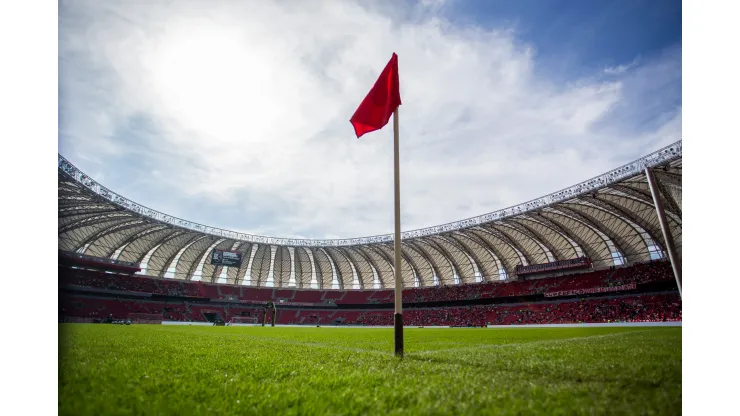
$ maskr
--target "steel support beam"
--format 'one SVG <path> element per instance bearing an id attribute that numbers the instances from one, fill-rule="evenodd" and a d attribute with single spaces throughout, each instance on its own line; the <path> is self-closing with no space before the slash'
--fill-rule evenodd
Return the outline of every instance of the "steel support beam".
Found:
<path id="1" fill-rule="evenodd" d="M 652 171 L 648 166 L 645 171 L 653 198 L 657 214 L 662 231 L 670 261 L 672 266 L 678 289 L 680 297 L 682 298 L 682 288 L 681 261 L 677 254 L 672 234 L 670 230 L 668 222 L 665 216 L 661 197 Z"/>

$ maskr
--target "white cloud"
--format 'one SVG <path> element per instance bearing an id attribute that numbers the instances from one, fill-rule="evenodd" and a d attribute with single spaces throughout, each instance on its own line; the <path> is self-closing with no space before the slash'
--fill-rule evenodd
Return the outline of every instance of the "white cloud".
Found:
<path id="1" fill-rule="evenodd" d="M 413 21 L 401 21 L 390 4 L 374 10 L 348 1 L 269 2 L 189 1 L 167 2 L 63 1 L 60 6 L 60 152 L 89 172 L 128 168 L 114 164 L 124 154 L 155 167 L 159 184 L 182 197 L 177 200 L 140 184 L 141 204 L 210 225 L 275 236 L 348 237 L 392 232 L 393 223 L 392 126 L 356 140 L 348 120 L 394 51 L 399 55 L 403 105 L 400 109 L 403 230 L 419 228 L 488 212 L 560 189 L 681 138 L 681 107 L 671 109 L 660 126 L 636 132 L 631 118 L 613 114 L 621 106 L 640 107 L 640 93 L 621 77 L 638 69 L 614 71 L 606 82 L 597 76 L 562 85 L 536 75 L 537 55 L 508 28 L 497 30 L 451 26 L 435 15 L 445 2 L 424 2 Z M 680 75 L 680 54 L 652 64 L 648 79 Z M 198 207 L 204 203 L 242 210 L 246 215 L 229 224 Z M 155 134 L 143 134 L 135 145 L 126 137 L 125 128 L 140 119 L 148 120 Z M 142 176 L 125 180 L 146 183 L 148 172 L 130 170 Z M 122 180 L 105 184 L 114 189 L 126 189 Z"/>
<path id="2" fill-rule="evenodd" d="M 634 60 L 633 62 L 627 64 L 623 64 L 611 67 L 608 67 L 603 70 L 604 74 L 611 75 L 618 75 L 622 74 L 626 72 L 632 68 L 637 65 L 638 61 Z"/>

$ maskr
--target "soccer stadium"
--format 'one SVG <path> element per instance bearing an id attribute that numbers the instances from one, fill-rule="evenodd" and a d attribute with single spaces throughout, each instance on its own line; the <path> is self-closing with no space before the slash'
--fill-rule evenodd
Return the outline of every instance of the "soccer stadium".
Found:
<path id="1" fill-rule="evenodd" d="M 226 377 L 266 377 L 274 368 L 260 367 L 260 376 L 249 371 L 265 353 L 264 361 L 281 360 L 286 349 L 310 356 L 294 365 L 318 365 L 342 358 L 348 365 L 373 366 L 376 355 L 391 357 L 390 334 L 381 328 L 393 326 L 393 235 L 337 240 L 297 240 L 244 234 L 193 223 L 144 207 L 104 187 L 60 155 L 58 187 L 60 322 L 87 323 L 149 324 L 141 327 L 98 331 L 93 327 L 70 327 L 66 336 L 76 339 L 67 359 L 80 359 L 94 352 L 76 348 L 122 348 L 120 359 L 135 369 L 136 349 L 164 348 L 156 343 L 184 342 L 196 348 L 230 351 L 221 365 L 206 359 L 206 368 L 193 369 L 208 380 L 207 368 Z M 471 360 L 467 365 L 488 365 L 493 346 L 507 349 L 506 355 L 523 360 L 539 355 L 595 353 L 601 349 L 624 348 L 652 359 L 673 359 L 680 363 L 680 329 L 663 328 L 681 324 L 680 281 L 671 266 L 667 246 L 677 260 L 681 254 L 681 141 L 645 157 L 568 188 L 510 208 L 440 226 L 404 232 L 402 243 L 403 314 L 408 336 L 408 357 L 439 372 L 454 365 L 446 360 Z M 422 414 L 434 407 L 453 414 L 481 412 L 489 395 L 471 403 L 428 397 L 422 403 L 409 391 L 400 399 Z M 643 403 L 680 411 L 680 365 L 660 377 L 671 377 L 664 395 Z M 312 401 L 309 413 L 361 413 L 378 410 L 375 403 L 357 402 L 355 407 L 337 410 L 338 400 Z M 99 391 L 92 400 L 66 402 L 71 414 L 106 411 L 106 392 Z M 268 393 L 297 373 L 290 364 L 270 376 Z M 259 399 L 246 412 L 286 411 L 278 402 Z M 544 326 L 546 330 L 518 329 L 508 333 L 501 327 Z M 649 360 L 622 372 L 648 371 Z M 62 377 L 84 377 L 84 370 L 69 362 L 75 371 Z M 544 411 L 555 405 L 543 400 L 530 410 Z M 569 376 L 583 381 L 592 375 L 575 376 L 579 369 L 568 367 Z M 364 387 L 352 392 L 353 401 L 370 392 Z M 678 357 L 661 349 L 669 345 L 679 346 Z M 220 409 L 238 412 L 240 400 Z M 328 377 L 344 378 L 343 370 L 334 368 Z M 157 383 L 150 394 L 169 394 Z M 629 382 L 623 381 L 617 395 L 626 394 Z M 201 380 L 181 373 L 185 384 Z M 190 360 L 206 353 L 190 350 Z M 630 412 L 630 404 L 621 402 L 620 410 Z M 176 355 L 156 358 L 180 361 Z M 254 357 L 240 348 L 254 348 Z M 641 383 L 640 394 L 651 394 Z M 81 386 L 68 385 L 68 394 Z M 239 328 L 209 328 L 205 326 L 231 326 Z M 533 378 L 556 376 L 536 373 Z M 377 406 L 394 406 L 388 400 Z M 240 359 L 228 361 L 232 352 Z"/>
<path id="2" fill-rule="evenodd" d="M 189 0 L 145 2 L 66 0 L 59 3 L 57 196 L 58 344 L 58 414 L 67 415 L 671 415 L 682 414 L 684 304 L 681 259 L 703 262 L 700 274 L 688 267 L 687 293 L 696 298 L 698 282 L 710 282 L 715 305 L 730 288 L 702 268 L 716 262 L 732 275 L 731 258 L 695 256 L 690 245 L 732 247 L 719 241 L 683 237 L 683 175 L 681 2 L 675 0 L 531 1 L 380 0 L 274 1 Z M 34 281 L 44 273 L 25 266 L 21 300 L 35 302 Z M 24 236 L 49 227 L 17 220 Z M 731 348 L 716 330 L 708 342 Z M 26 305 L 5 314 L 16 319 Z M 701 141 L 710 133 L 685 133 Z M 733 154 L 724 145 L 711 151 Z M 21 366 L 28 361 L 6 353 Z M 708 228 L 706 216 L 694 226 Z M 720 309 L 706 308 L 714 320 Z"/>

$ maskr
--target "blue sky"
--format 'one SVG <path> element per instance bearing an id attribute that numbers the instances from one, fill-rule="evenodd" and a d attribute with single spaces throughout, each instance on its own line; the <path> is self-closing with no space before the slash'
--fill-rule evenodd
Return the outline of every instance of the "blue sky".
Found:
<path id="1" fill-rule="evenodd" d="M 468 1 L 451 2 L 443 12 L 450 20 L 459 24 L 474 24 L 490 28 L 503 24 L 513 24 L 522 39 L 535 45 L 541 58 L 552 63 L 560 61 L 565 54 L 567 58 L 567 72 L 572 76 L 608 66 L 617 66 L 661 53 L 664 49 L 681 44 L 682 29 L 681 0 L 519 0 L 515 1 L 497 0 L 474 0 Z"/>
<path id="2" fill-rule="evenodd" d="M 402 229 L 407 230 L 482 214 L 549 193 L 608 170 L 681 138 L 681 5 L 679 1 L 592 1 L 572 0 L 368 2 L 210 2 L 185 0 L 177 2 L 60 1 L 59 90 L 59 152 L 107 187 L 144 205 L 182 218 L 234 230 L 272 236 L 326 238 L 382 234 L 392 232 L 392 130 L 388 128 L 356 140 L 348 120 L 393 52 L 398 52 L 401 78 Z"/>

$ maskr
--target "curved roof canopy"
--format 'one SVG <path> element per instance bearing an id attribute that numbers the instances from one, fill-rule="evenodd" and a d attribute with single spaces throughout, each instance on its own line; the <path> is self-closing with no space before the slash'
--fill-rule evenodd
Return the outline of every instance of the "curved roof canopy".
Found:
<path id="1" fill-rule="evenodd" d="M 677 251 L 681 254 L 681 234 L 682 145 L 681 141 L 592 179 L 540 198 L 495 212 L 447 224 L 402 233 L 402 274 L 404 287 L 462 284 L 513 278 L 516 265 L 536 264 L 587 256 L 597 268 L 647 261 L 663 254 L 665 244 L 644 169 L 653 169 Z M 251 235 L 198 224 L 155 211 L 127 199 L 97 183 L 59 155 L 58 160 L 58 249 L 95 256 L 140 263 L 145 275 L 241 285 L 333 289 L 374 289 L 394 287 L 392 234 L 349 239 L 325 240 L 298 240 Z M 214 248 L 241 252 L 243 261 L 241 267 L 225 267 L 210 265 L 209 254 Z"/>

